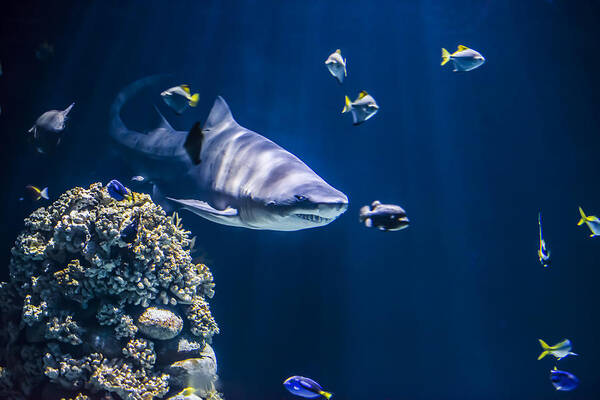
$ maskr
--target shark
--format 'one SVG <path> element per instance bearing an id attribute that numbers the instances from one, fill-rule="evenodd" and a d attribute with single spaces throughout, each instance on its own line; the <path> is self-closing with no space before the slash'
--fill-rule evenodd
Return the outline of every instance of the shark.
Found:
<path id="1" fill-rule="evenodd" d="M 160 77 L 152 76 L 133 82 L 119 92 L 110 109 L 110 134 L 137 175 L 146 177 L 153 185 L 152 199 L 168 209 L 184 209 L 213 222 L 225 225 L 259 230 L 292 231 L 325 226 L 343 214 L 348 209 L 348 196 L 330 185 L 297 157 L 267 138 L 240 125 L 236 122 L 226 101 L 218 96 L 203 126 L 198 122 L 188 131 L 176 131 L 156 107 L 160 120 L 158 126 L 147 132 L 139 132 L 128 129 L 121 117 L 121 110 L 125 103 L 143 89 L 157 83 Z"/>

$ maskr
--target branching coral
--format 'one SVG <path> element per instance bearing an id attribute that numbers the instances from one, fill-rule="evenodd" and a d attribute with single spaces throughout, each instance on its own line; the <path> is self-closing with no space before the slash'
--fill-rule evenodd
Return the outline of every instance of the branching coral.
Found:
<path id="1" fill-rule="evenodd" d="M 169 373 L 186 374 L 206 377 L 204 397 L 215 397 L 216 358 L 206 355 L 207 343 L 219 330 L 206 301 L 214 295 L 213 276 L 204 264 L 193 264 L 189 253 L 190 233 L 184 230 L 179 217 L 169 217 L 144 194 L 136 194 L 131 201 L 115 201 L 101 184 L 92 184 L 89 189 L 77 188 L 68 191 L 48 207 L 36 210 L 25 220 L 24 229 L 15 241 L 10 264 L 10 281 L 0 285 L 0 399 L 35 399 L 41 388 L 48 399 L 147 399 L 170 396 L 182 390 L 187 383 L 180 379 L 170 379 Z M 124 241 L 120 233 L 135 220 L 139 221 L 134 240 Z"/>

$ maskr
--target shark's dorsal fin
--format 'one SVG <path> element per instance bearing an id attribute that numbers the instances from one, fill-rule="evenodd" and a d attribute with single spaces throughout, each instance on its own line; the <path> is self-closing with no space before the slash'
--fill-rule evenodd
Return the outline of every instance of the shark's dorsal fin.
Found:
<path id="1" fill-rule="evenodd" d="M 184 147 L 187 153 L 192 161 L 194 165 L 198 165 L 201 161 L 200 156 L 202 147 L 202 143 L 204 138 L 204 134 L 202 130 L 200 122 L 196 122 L 192 128 L 189 132 L 184 143 Z"/>
<path id="2" fill-rule="evenodd" d="M 154 106 L 155 109 L 160 119 L 160 123 L 157 129 L 161 128 L 173 131 L 175 130 L 173 128 L 163 115 L 160 111 L 157 106 Z"/>
<path id="3" fill-rule="evenodd" d="M 237 125 L 225 100 L 220 96 L 218 96 L 214 104 L 204 125 L 203 130 L 207 134 L 212 131 L 216 131 L 220 126 L 232 124 Z"/>
<path id="4" fill-rule="evenodd" d="M 358 96 L 358 99 L 361 99 L 367 96 L 368 94 L 367 92 L 363 90 L 363 91 L 360 92 Z"/>
<path id="5" fill-rule="evenodd" d="M 462 45 L 458 45 L 458 51 L 461 51 L 468 50 L 470 49 L 466 46 Z"/>

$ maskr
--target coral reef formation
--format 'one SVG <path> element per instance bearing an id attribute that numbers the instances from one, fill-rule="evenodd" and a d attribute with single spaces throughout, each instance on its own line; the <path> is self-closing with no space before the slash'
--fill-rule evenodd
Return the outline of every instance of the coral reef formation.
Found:
<path id="1" fill-rule="evenodd" d="M 179 218 L 171 218 L 145 194 L 135 194 L 132 201 L 117 201 L 110 197 L 105 188 L 97 182 L 88 189 L 76 188 L 70 190 L 49 206 L 34 211 L 25 221 L 25 227 L 15 242 L 10 263 L 10 280 L 0 285 L 0 398 L 14 400 L 39 399 L 98 399 L 147 400 L 155 398 L 188 398 L 221 399 L 215 388 L 217 366 L 210 340 L 219 330 L 211 314 L 207 300 L 212 298 L 214 285 L 211 273 L 205 265 L 192 263 L 189 251 L 190 233 L 182 228 Z M 121 232 L 137 220 L 135 239 L 125 241 Z"/>

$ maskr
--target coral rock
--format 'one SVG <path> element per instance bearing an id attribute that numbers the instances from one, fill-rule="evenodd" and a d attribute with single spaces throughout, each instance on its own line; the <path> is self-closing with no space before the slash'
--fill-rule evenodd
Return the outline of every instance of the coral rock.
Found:
<path id="1" fill-rule="evenodd" d="M 138 318 L 137 325 L 141 332 L 151 338 L 161 340 L 167 340 L 176 337 L 181 331 L 183 327 L 183 321 L 178 315 L 171 311 L 166 309 L 161 309 L 154 307 L 149 307 Z"/>

